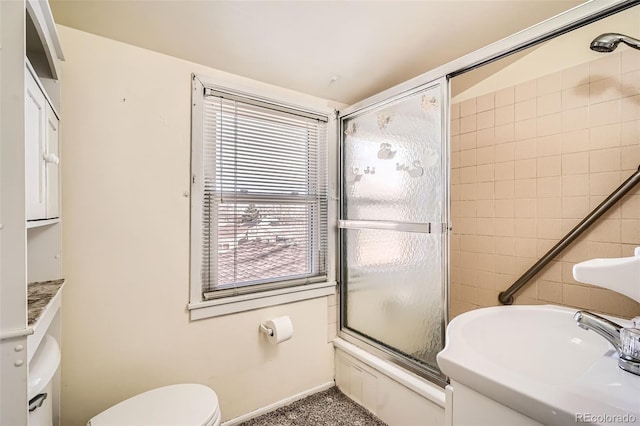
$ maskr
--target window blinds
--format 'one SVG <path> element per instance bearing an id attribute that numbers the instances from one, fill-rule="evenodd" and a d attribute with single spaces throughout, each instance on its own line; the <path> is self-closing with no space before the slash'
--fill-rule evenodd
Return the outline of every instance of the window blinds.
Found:
<path id="1" fill-rule="evenodd" d="M 326 276 L 327 215 L 327 129 L 326 118 L 295 110 L 206 89 L 203 105 L 203 153 L 204 169 L 202 270 L 203 293 L 206 299 L 257 290 L 256 284 L 265 289 L 319 280 Z"/>

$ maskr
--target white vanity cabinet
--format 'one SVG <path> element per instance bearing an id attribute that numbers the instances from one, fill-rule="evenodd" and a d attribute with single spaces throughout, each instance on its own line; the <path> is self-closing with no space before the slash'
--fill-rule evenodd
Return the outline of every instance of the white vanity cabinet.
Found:
<path id="1" fill-rule="evenodd" d="M 25 177 L 26 221 L 58 218 L 59 214 L 59 119 L 47 99 L 44 92 L 29 68 L 25 69 Z"/>
<path id="2" fill-rule="evenodd" d="M 448 407 L 450 411 L 448 419 L 447 426 L 491 426 L 498 425 L 521 426 L 543 426 L 543 424 L 507 406 L 484 395 L 452 379 L 450 384 L 447 388 L 448 397 L 451 401 L 451 405 Z"/>

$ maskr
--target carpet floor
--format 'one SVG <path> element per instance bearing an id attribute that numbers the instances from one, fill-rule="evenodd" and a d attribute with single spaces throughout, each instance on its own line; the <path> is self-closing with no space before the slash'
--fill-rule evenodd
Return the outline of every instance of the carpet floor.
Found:
<path id="1" fill-rule="evenodd" d="M 387 426 L 367 410 L 354 402 L 346 396 L 335 386 L 327 390 L 312 395 L 269 413 L 240 424 L 240 426 Z"/>

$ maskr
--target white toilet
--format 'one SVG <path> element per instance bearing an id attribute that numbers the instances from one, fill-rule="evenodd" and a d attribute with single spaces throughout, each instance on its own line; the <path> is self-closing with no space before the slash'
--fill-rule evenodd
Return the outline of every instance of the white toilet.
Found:
<path id="1" fill-rule="evenodd" d="M 117 404 L 97 415 L 88 422 L 88 426 L 219 426 L 221 422 L 221 416 L 217 396 L 213 390 L 206 386 L 198 384 L 178 384 L 158 388 L 139 394 Z"/>

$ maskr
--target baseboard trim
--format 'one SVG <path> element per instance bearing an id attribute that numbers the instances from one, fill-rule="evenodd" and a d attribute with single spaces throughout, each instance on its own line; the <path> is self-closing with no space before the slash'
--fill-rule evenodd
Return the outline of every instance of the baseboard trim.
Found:
<path id="1" fill-rule="evenodd" d="M 221 424 L 221 426 L 235 426 L 239 424 L 280 408 L 311 395 L 328 389 L 335 386 L 335 381 L 332 381 L 322 384 L 274 403 L 240 416 L 226 421 Z"/>

